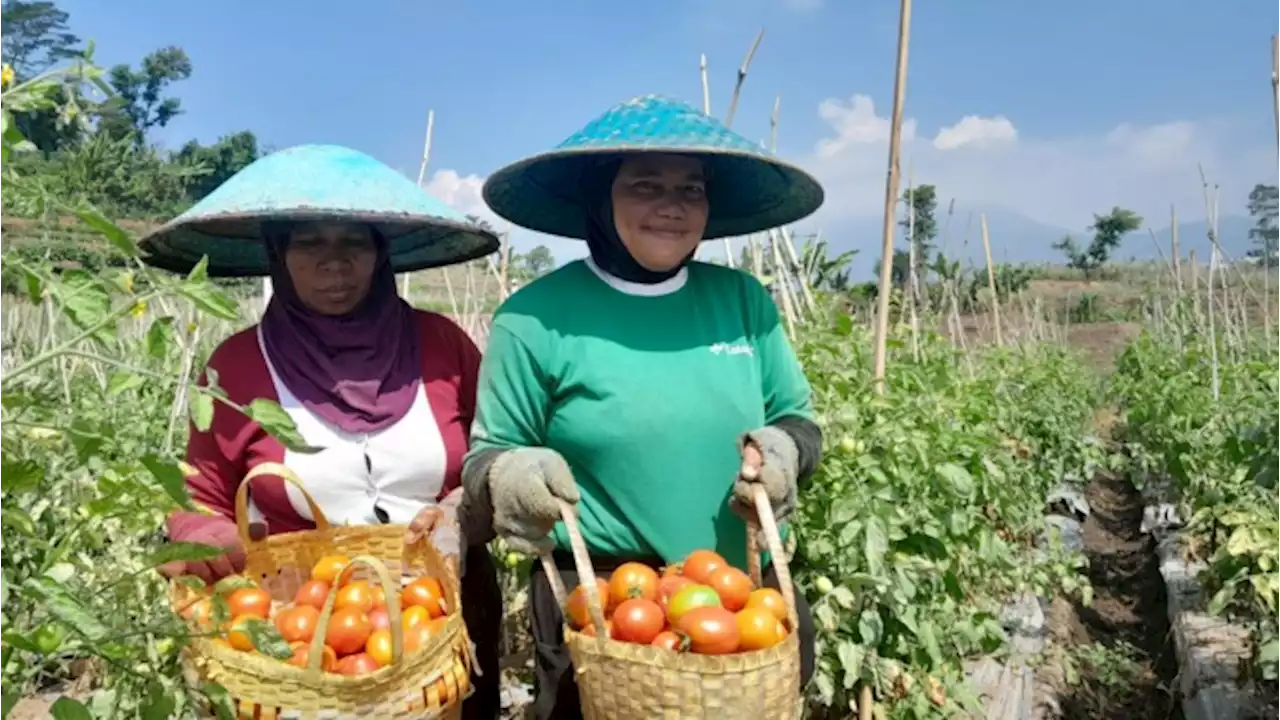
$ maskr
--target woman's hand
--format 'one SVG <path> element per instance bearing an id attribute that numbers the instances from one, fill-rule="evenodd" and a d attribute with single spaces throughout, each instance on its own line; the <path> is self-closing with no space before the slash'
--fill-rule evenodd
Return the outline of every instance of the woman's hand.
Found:
<path id="1" fill-rule="evenodd" d="M 464 494 L 460 486 L 452 491 L 437 504 L 424 507 L 411 521 L 406 532 L 404 541 L 406 545 L 412 545 L 427 539 L 451 566 L 454 573 L 460 577 L 464 567 L 464 557 L 465 539 L 458 518 L 458 507 Z"/>
<path id="2" fill-rule="evenodd" d="M 730 504 L 734 511 L 748 521 L 756 520 L 753 486 L 758 484 L 764 488 L 776 519 L 780 522 L 793 512 L 796 502 L 798 462 L 798 450 L 794 441 L 786 432 L 776 427 L 767 426 L 745 434 L 740 440 L 742 464 L 734 486 Z"/>
<path id="3" fill-rule="evenodd" d="M 204 561 L 175 561 L 159 566 L 158 571 L 167 578 L 173 578 L 185 575 L 197 576 L 207 584 L 213 584 L 225 577 L 242 572 L 245 565 L 245 552 L 234 522 L 222 516 L 217 516 L 180 539 L 181 541 L 213 546 L 226 549 L 222 555 Z M 261 540 L 267 536 L 267 526 L 262 523 L 249 523 L 249 533 L 252 540 Z"/>
<path id="4" fill-rule="evenodd" d="M 557 451 L 540 447 L 527 447 L 508 451 L 494 461 L 489 474 L 488 487 L 493 509 L 493 526 L 496 532 L 506 538 L 515 550 L 536 554 L 548 549 L 554 541 L 548 536 L 561 517 L 558 499 L 575 505 L 580 499 L 572 472 L 564 458 Z"/>

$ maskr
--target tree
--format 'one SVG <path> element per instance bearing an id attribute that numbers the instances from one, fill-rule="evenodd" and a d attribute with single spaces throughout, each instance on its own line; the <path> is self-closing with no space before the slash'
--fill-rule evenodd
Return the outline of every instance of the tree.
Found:
<path id="1" fill-rule="evenodd" d="M 535 278 L 544 274 L 555 267 L 555 260 L 550 250 L 545 245 L 539 245 L 534 248 L 522 258 L 524 268 L 530 276 Z"/>
<path id="2" fill-rule="evenodd" d="M 1257 184 L 1250 193 L 1247 206 L 1250 216 L 1254 218 L 1255 226 L 1249 230 L 1250 237 L 1258 247 L 1247 252 L 1248 257 L 1269 268 L 1276 267 L 1278 253 L 1277 240 L 1280 233 L 1278 226 L 1278 189 L 1276 185 Z"/>
<path id="3" fill-rule="evenodd" d="M 1088 247 L 1082 250 L 1071 236 L 1067 236 L 1051 247 L 1063 252 L 1067 256 L 1068 266 L 1082 271 L 1087 279 L 1091 279 L 1094 275 L 1110 258 L 1114 250 L 1119 247 L 1125 235 L 1141 227 L 1143 218 L 1132 211 L 1116 206 L 1106 215 L 1094 215 L 1094 222 L 1088 229 L 1094 232 L 1094 236 Z"/>
<path id="4" fill-rule="evenodd" d="M 905 232 L 909 244 L 914 246 L 915 254 L 915 272 L 919 282 L 924 282 L 924 272 L 934 248 L 934 243 L 938 230 L 935 214 L 937 207 L 936 187 L 932 185 L 923 185 L 903 191 L 902 201 L 907 205 L 907 214 L 898 222 Z"/>
<path id="5" fill-rule="evenodd" d="M 174 156 L 173 160 L 178 163 L 191 166 L 199 166 L 203 168 L 202 174 L 191 181 L 189 189 L 190 200 L 198 202 L 236 173 L 259 158 L 261 154 L 255 134 L 250 131 L 242 131 L 222 138 L 212 146 L 204 146 L 195 140 L 188 141 Z"/>
<path id="6" fill-rule="evenodd" d="M 3 61 L 11 66 L 19 80 L 28 79 L 47 70 L 60 60 L 78 55 L 80 38 L 69 31 L 68 24 L 69 14 L 59 8 L 52 2 L 24 2 L 17 0 L 6 0 L 0 10 L 0 20 L 3 24 L 3 36 L 0 40 L 0 53 L 3 57 Z"/>
<path id="7" fill-rule="evenodd" d="M 184 50 L 174 45 L 153 52 L 144 58 L 141 70 L 135 71 L 125 64 L 116 65 L 108 72 L 108 81 L 117 96 L 105 102 L 100 110 L 99 129 L 115 138 L 133 134 L 137 144 L 144 144 L 148 130 L 154 127 L 163 127 L 182 112 L 180 99 L 160 96 L 170 84 L 189 78 L 192 72 L 192 64 Z"/>

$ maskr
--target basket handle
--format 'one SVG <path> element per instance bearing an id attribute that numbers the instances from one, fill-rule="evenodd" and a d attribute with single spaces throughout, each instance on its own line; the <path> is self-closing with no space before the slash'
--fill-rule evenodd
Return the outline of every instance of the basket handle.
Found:
<path id="1" fill-rule="evenodd" d="M 317 530 L 328 530 L 329 523 L 323 512 L 312 496 L 308 493 L 302 480 L 297 474 L 285 465 L 275 462 L 264 462 L 253 467 L 246 475 L 238 487 L 235 500 L 235 520 L 240 541 L 247 547 L 252 541 L 249 531 L 248 504 L 248 494 L 251 481 L 259 476 L 270 475 L 276 476 L 293 485 L 300 491 L 307 503 Z"/>
<path id="2" fill-rule="evenodd" d="M 592 567 L 586 545 L 578 527 L 573 505 L 557 498 L 556 500 L 568 535 L 574 561 L 579 577 L 579 582 L 585 589 L 589 617 L 596 630 L 596 635 L 599 643 L 603 645 L 608 635 L 606 628 L 602 599 L 599 595 L 595 572 Z M 561 609 L 566 622 L 568 621 L 568 592 L 549 550 L 538 554 L 553 593 Z"/>
<path id="3" fill-rule="evenodd" d="M 752 483 L 754 505 L 759 518 L 759 529 L 762 531 L 778 577 L 780 590 L 787 608 L 789 623 L 793 632 L 800 626 L 792 579 L 780 534 L 767 493 L 762 484 Z M 602 644 L 606 638 L 604 612 L 589 555 L 577 524 L 573 506 L 562 500 L 556 499 L 565 525 L 580 583 L 584 586 L 590 619 L 596 627 L 597 637 Z M 539 558 L 554 595 L 567 620 L 568 591 L 549 551 L 540 553 Z M 757 544 L 754 523 L 750 523 L 747 532 L 748 560 L 751 578 L 757 587 L 763 587 L 759 550 Z"/>
<path id="4" fill-rule="evenodd" d="M 376 557 L 365 555 L 353 558 L 339 573 L 339 578 L 349 569 L 357 565 L 364 565 L 374 571 L 384 592 L 392 640 L 392 665 L 398 664 L 402 658 L 404 650 L 404 641 L 401 614 L 400 595 L 398 583 L 393 582 L 390 573 L 384 564 Z M 309 650 L 306 670 L 310 673 L 318 673 L 321 667 L 328 625 L 334 610 L 337 595 L 341 590 L 339 583 L 333 583 L 317 621 L 317 626 Z"/>

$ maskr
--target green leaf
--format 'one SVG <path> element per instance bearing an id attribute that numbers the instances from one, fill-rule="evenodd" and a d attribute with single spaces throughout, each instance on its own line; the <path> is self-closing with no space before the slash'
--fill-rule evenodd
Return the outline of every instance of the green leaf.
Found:
<path id="1" fill-rule="evenodd" d="M 23 271 L 24 275 L 25 287 L 28 299 L 34 304 L 39 304 L 43 301 L 44 283 L 42 279 L 30 271 L 25 269 Z"/>
<path id="2" fill-rule="evenodd" d="M 62 273 L 61 282 L 50 286 L 51 293 L 57 301 L 64 315 L 68 317 L 75 326 L 83 330 L 99 324 L 111 311 L 111 301 L 110 296 L 104 284 L 88 273 L 80 270 L 69 270 Z M 104 340 L 114 337 L 116 328 L 108 324 L 99 331 L 98 338 Z"/>
<path id="3" fill-rule="evenodd" d="M 252 581 L 245 577 L 240 575 L 232 575 L 221 579 L 214 585 L 214 595 L 221 596 L 226 595 L 235 590 L 239 589 L 256 587 Z"/>
<path id="4" fill-rule="evenodd" d="M 11 631 L 7 631 L 0 635 L 6 645 L 10 645 L 26 652 L 36 653 L 40 652 L 39 648 L 34 641 L 21 634 Z"/>
<path id="5" fill-rule="evenodd" d="M 239 319 L 239 310 L 235 302 L 217 287 L 208 281 L 194 283 L 188 282 L 179 286 L 179 292 L 202 311 L 215 317 L 229 321 L 235 321 Z"/>
<path id="6" fill-rule="evenodd" d="M 937 466 L 937 472 L 949 485 L 956 494 L 962 497 L 968 497 L 973 494 L 975 488 L 973 479 L 970 473 L 962 467 L 953 463 L 945 463 Z"/>
<path id="7" fill-rule="evenodd" d="M 45 476 L 44 468 L 31 460 L 12 460 L 4 457 L 0 462 L 0 475 L 3 479 L 3 486 L 6 497 L 30 491 L 39 487 Z"/>
<path id="8" fill-rule="evenodd" d="M 193 509 L 187 487 L 186 480 L 180 467 L 173 463 L 162 459 L 155 455 L 148 454 L 140 459 L 142 463 L 157 481 L 168 496 L 184 509 Z"/>
<path id="9" fill-rule="evenodd" d="M 847 640 L 841 640 L 837 647 L 837 653 L 843 672 L 843 685 L 846 690 L 853 688 L 861 677 L 864 662 L 866 654 L 864 647 Z"/>
<path id="10" fill-rule="evenodd" d="M 146 338 L 146 346 L 148 355 L 155 359 L 161 360 L 167 357 L 169 349 L 176 344 L 174 329 L 174 318 L 170 316 L 165 316 L 156 319 L 148 330 Z"/>
<path id="11" fill-rule="evenodd" d="M 107 636 L 110 630 L 83 605 L 81 601 L 64 586 L 49 578 L 28 578 L 22 585 L 24 592 L 38 600 L 42 608 L 64 624 L 91 641 L 97 641 Z"/>
<path id="12" fill-rule="evenodd" d="M 146 565 L 153 568 L 175 561 L 200 561 L 212 559 L 227 553 L 227 548 L 188 542 L 171 542 L 166 544 L 147 558 Z"/>
<path id="13" fill-rule="evenodd" d="M 109 379 L 106 393 L 108 397 L 114 397 L 130 390 L 138 388 L 145 384 L 145 379 L 141 376 L 135 373 L 124 370 L 116 370 Z"/>
<path id="14" fill-rule="evenodd" d="M 0 510 L 0 521 L 5 532 L 17 532 L 30 537 L 36 537 L 36 528 L 34 522 L 28 513 L 19 508 L 11 507 Z"/>
<path id="15" fill-rule="evenodd" d="M 878 612 L 870 609 L 863 611 L 860 616 L 858 625 L 860 637 L 864 646 L 874 648 L 878 646 L 883 637 L 883 622 Z"/>
<path id="16" fill-rule="evenodd" d="M 197 263 L 188 274 L 186 279 L 188 283 L 193 283 L 198 284 L 207 282 L 208 278 L 208 256 L 204 255 Z"/>
<path id="17" fill-rule="evenodd" d="M 868 572 L 877 576 L 884 573 L 883 559 L 888 547 L 887 532 L 883 520 L 873 515 L 866 521 L 864 551 Z"/>
<path id="18" fill-rule="evenodd" d="M 51 714 L 54 720 L 94 720 L 87 707 L 80 702 L 71 698 L 63 696 L 53 703 L 50 709 Z"/>
<path id="19" fill-rule="evenodd" d="M 937 668 L 943 665 L 943 656 L 931 621 L 926 620 L 920 623 L 917 635 L 923 644 L 926 653 L 930 659 L 932 668 Z"/>
<path id="20" fill-rule="evenodd" d="M 130 235 L 117 225 L 109 220 L 96 210 L 89 208 L 80 209 L 68 208 L 81 220 L 98 232 L 120 250 L 131 257 L 136 257 L 138 253 L 138 247 Z"/>
<path id="21" fill-rule="evenodd" d="M 273 624 L 260 618 L 248 618 L 244 623 L 244 629 L 249 636 L 255 648 L 260 652 L 267 656 L 282 660 L 287 660 L 293 656 L 293 651 L 289 643 L 285 641 Z"/>
<path id="22" fill-rule="evenodd" d="M 146 706 L 142 710 L 142 720 L 168 720 L 173 716 L 176 703 L 172 692 L 160 683 L 155 683 L 151 689 Z"/>
<path id="23" fill-rule="evenodd" d="M 295 452 L 310 453 L 315 453 L 323 449 L 307 445 L 290 416 L 278 403 L 264 398 L 259 398 L 252 401 L 246 409 L 246 414 L 261 425 L 264 431 L 280 442 L 288 449 Z"/>
<path id="24" fill-rule="evenodd" d="M 189 412 L 190 418 L 196 429 L 201 432 L 208 432 L 213 421 L 215 411 L 214 398 L 210 395 L 197 389 L 192 389 L 189 394 Z"/>
<path id="25" fill-rule="evenodd" d="M 1229 582 L 1222 587 L 1211 599 L 1207 605 L 1206 612 L 1212 616 L 1217 616 L 1222 614 L 1230 604 L 1234 598 L 1236 590 L 1236 584 L 1233 582 Z"/>
<path id="26" fill-rule="evenodd" d="M 228 691 L 218 683 L 205 683 L 201 689 L 213 708 L 218 720 L 236 720 L 236 707 Z"/>
<path id="27" fill-rule="evenodd" d="M 2 698 L 2 704 L 0 717 L 4 718 L 8 718 L 12 710 L 20 700 L 22 696 L 20 692 L 4 692 Z"/>

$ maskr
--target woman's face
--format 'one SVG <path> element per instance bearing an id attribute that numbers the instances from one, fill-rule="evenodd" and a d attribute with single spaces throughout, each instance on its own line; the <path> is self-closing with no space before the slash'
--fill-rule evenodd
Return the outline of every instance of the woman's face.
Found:
<path id="1" fill-rule="evenodd" d="M 613 183 L 611 193 L 615 226 L 623 244 L 634 259 L 646 269 L 657 272 L 667 271 L 679 265 L 701 242 L 706 227 L 708 212 L 705 174 L 701 162 L 695 159 L 676 155 L 641 155 L 628 158 L 621 165 Z"/>
<path id="2" fill-rule="evenodd" d="M 326 315 L 343 315 L 355 309 L 369 292 L 378 255 L 374 238 L 368 226 L 359 224 L 318 223 L 301 226 L 292 232 L 284 258 L 286 268 L 301 302 L 312 311 Z"/>

